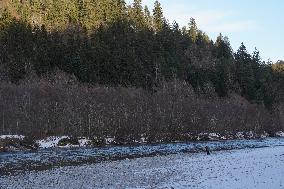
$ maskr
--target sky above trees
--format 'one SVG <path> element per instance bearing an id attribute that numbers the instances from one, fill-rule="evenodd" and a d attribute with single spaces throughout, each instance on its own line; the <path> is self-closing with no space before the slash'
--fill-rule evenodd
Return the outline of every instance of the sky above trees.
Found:
<path id="1" fill-rule="evenodd" d="M 231 0 L 214 0 L 216 1 L 208 0 L 160 0 L 166 17 L 171 22 L 175 20 L 182 26 L 187 25 L 191 16 L 197 20 L 198 27 L 205 31 L 211 38 L 216 39 L 216 38 L 220 32 L 229 37 L 232 47 L 236 50 L 243 41 L 251 53 L 256 48 L 262 52 L 262 57 L 265 61 L 269 59 L 274 62 L 280 59 L 284 60 L 284 54 L 282 48 L 284 41 L 283 35 L 284 31 L 284 24 L 282 24 L 282 20 L 284 20 L 283 7 L 284 9 L 284 1 L 280 0 L 261 1 L 257 0 L 237 0 L 239 1 Z M 143 0 L 144 5 L 148 5 L 151 10 L 155 0 Z M 127 0 L 128 4 L 134 0 Z"/>

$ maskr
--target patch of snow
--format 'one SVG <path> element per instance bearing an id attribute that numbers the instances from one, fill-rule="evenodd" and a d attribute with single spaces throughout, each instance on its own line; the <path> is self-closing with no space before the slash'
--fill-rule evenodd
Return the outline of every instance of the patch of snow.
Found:
<path id="1" fill-rule="evenodd" d="M 284 137 L 284 132 L 283 131 L 279 131 L 275 133 L 275 136 L 278 137 Z"/>
<path id="2" fill-rule="evenodd" d="M 20 135 L 0 135 L 0 139 L 18 139 L 23 140 L 25 137 L 26 136 Z"/>
<path id="3" fill-rule="evenodd" d="M 210 141 L 211 140 L 216 140 L 220 139 L 220 134 L 216 133 L 209 133 L 208 137 Z"/>
<path id="4" fill-rule="evenodd" d="M 109 137 L 105 138 L 105 144 L 108 145 L 116 143 L 115 142 L 115 138 L 113 137 Z"/>
<path id="5" fill-rule="evenodd" d="M 80 147 L 80 145 L 76 145 L 68 144 L 64 146 L 56 146 L 59 148 L 76 148 Z"/>
<path id="6" fill-rule="evenodd" d="M 208 141 L 212 140 L 211 141 L 215 140 L 219 140 L 221 138 L 220 134 L 216 133 L 202 133 L 198 134 L 197 140 L 206 140 L 204 141 L 210 140 Z"/>
<path id="7" fill-rule="evenodd" d="M 145 137 L 141 137 L 140 142 L 143 143 L 147 143 L 147 139 Z"/>
<path id="8" fill-rule="evenodd" d="M 92 144 L 92 140 L 88 139 L 84 137 L 82 138 L 81 138 L 78 140 L 80 148 L 81 147 L 86 147 L 91 145 Z"/>
<path id="9" fill-rule="evenodd" d="M 244 133 L 245 132 L 237 132 L 236 134 L 236 138 L 239 139 L 244 139 L 245 138 Z"/>
<path id="10" fill-rule="evenodd" d="M 266 132 L 265 132 L 261 134 L 260 137 L 261 138 L 263 139 L 269 137 L 269 134 Z"/>
<path id="11" fill-rule="evenodd" d="M 252 131 L 248 131 L 250 132 L 246 132 L 245 135 L 246 139 L 251 139 L 255 138 L 255 133 Z"/>
<path id="12" fill-rule="evenodd" d="M 60 140 L 67 138 L 70 138 L 67 136 L 52 136 L 45 139 L 39 140 L 36 141 L 36 142 L 39 146 L 41 148 L 49 148 L 58 147 L 58 144 Z"/>
<path id="13" fill-rule="evenodd" d="M 236 135 L 230 132 L 229 132 L 227 133 L 226 133 L 224 137 L 226 141 L 227 140 L 232 140 L 236 139 Z"/>
<path id="14" fill-rule="evenodd" d="M 198 142 L 199 141 L 202 140 L 206 140 L 208 135 L 207 133 L 199 133 L 197 137 Z"/>

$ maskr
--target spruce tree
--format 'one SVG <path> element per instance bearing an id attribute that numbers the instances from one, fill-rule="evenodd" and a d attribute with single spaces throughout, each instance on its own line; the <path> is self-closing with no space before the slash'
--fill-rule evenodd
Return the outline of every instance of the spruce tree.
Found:
<path id="1" fill-rule="evenodd" d="M 242 43 L 240 47 L 235 55 L 236 65 L 236 74 L 238 82 L 242 90 L 242 95 L 246 97 L 249 100 L 254 101 L 256 98 L 255 78 L 253 71 L 252 64 L 252 60 L 251 56 L 247 51 L 245 45 Z"/>
<path id="2" fill-rule="evenodd" d="M 196 22 L 194 18 L 190 18 L 189 26 L 189 30 L 188 33 L 190 37 L 193 42 L 196 42 L 198 34 L 198 30 Z"/>
<path id="3" fill-rule="evenodd" d="M 145 28 L 146 25 L 145 20 L 142 4 L 142 0 L 134 0 L 133 4 L 130 8 L 129 12 L 130 20 L 133 24 L 135 28 L 139 30 L 140 29 Z"/>
<path id="4" fill-rule="evenodd" d="M 155 1 L 153 13 L 153 28 L 155 32 L 158 32 L 162 30 L 164 25 L 165 21 L 163 14 L 163 11 L 161 5 L 158 1 Z"/>
<path id="5" fill-rule="evenodd" d="M 233 54 L 232 49 L 229 42 L 227 38 L 222 36 L 222 34 L 220 34 L 217 38 L 217 39 L 214 45 L 215 46 L 216 66 L 216 72 L 214 84 L 215 84 L 215 89 L 218 94 L 220 97 L 224 97 L 228 95 L 229 94 L 229 90 L 233 88 L 232 86 L 233 84 Z"/>
<path id="6" fill-rule="evenodd" d="M 145 23 L 148 29 L 152 29 L 153 21 L 153 19 L 148 7 L 149 6 L 145 6 L 144 9 Z"/>

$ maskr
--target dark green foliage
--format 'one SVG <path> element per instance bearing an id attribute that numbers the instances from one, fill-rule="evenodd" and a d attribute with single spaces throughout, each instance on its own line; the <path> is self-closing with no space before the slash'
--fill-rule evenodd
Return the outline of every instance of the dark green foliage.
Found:
<path id="1" fill-rule="evenodd" d="M 207 35 L 197 27 L 196 21 L 191 18 L 188 26 L 181 29 L 177 23 L 170 24 L 164 17 L 161 4 L 156 0 L 152 14 L 147 7 L 142 8 L 142 0 L 134 0 L 133 4 L 127 7 L 124 0 L 76 0 L 64 1 L 60 0 L 32 1 L 19 1 L 15 0 L 8 2 L 6 7 L 2 8 L 0 12 L 0 72 L 8 73 L 11 81 L 17 82 L 26 77 L 30 78 L 34 72 L 40 77 L 52 74 L 58 69 L 73 75 L 81 82 L 96 84 L 144 88 L 153 92 L 156 87 L 162 86 L 164 82 L 180 80 L 189 82 L 198 94 L 205 93 L 211 86 L 220 97 L 227 97 L 232 93 L 239 93 L 253 103 L 264 104 L 267 108 L 272 109 L 274 104 L 283 100 L 283 70 L 278 66 L 263 63 L 257 50 L 251 55 L 247 52 L 244 43 L 234 55 L 229 40 L 221 35 L 217 39 L 215 43 L 211 41 Z M 278 65 L 283 65 L 280 61 Z"/>
<path id="2" fill-rule="evenodd" d="M 5 31 L 1 40 L 5 47 L 3 57 L 4 62 L 2 62 L 8 70 L 9 77 L 10 75 L 11 80 L 16 82 L 26 77 L 24 76 L 32 70 L 31 65 L 33 53 L 33 43 L 32 30 L 30 26 L 20 21 L 13 20 L 5 29 Z"/>
<path id="3" fill-rule="evenodd" d="M 255 85 L 256 79 L 254 74 L 253 63 L 251 55 L 247 52 L 246 48 L 243 43 L 242 44 L 239 49 L 235 55 L 236 63 L 236 74 L 237 80 L 240 85 L 241 89 L 241 94 L 250 100 L 255 100 L 256 98 L 256 90 Z"/>
<path id="4" fill-rule="evenodd" d="M 233 89 L 232 84 L 233 86 L 233 80 L 232 76 L 234 75 L 233 71 L 234 67 L 234 59 L 232 50 L 229 43 L 228 39 L 220 34 L 215 43 L 215 47 L 216 67 L 215 79 L 214 81 L 215 89 L 218 95 L 222 97 L 228 96 L 229 92 Z"/>
<path id="5" fill-rule="evenodd" d="M 196 22 L 194 18 L 191 18 L 189 24 L 189 29 L 188 33 L 190 37 L 190 39 L 194 42 L 196 42 L 198 34 L 198 30 Z"/>
<path id="6" fill-rule="evenodd" d="M 34 50 L 33 48 L 34 54 L 34 68 L 35 70 L 38 75 L 42 75 L 48 73 L 49 73 L 53 70 L 54 66 L 50 52 L 51 50 L 51 43 L 50 38 L 44 26 L 40 27 L 42 28 L 35 28 L 34 31 Z"/>

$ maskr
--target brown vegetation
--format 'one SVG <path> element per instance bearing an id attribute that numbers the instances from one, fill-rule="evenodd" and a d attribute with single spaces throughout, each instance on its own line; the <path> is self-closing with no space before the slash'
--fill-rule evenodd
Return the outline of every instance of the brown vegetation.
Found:
<path id="1" fill-rule="evenodd" d="M 251 104 L 243 98 L 237 95 L 232 95 L 227 98 L 220 99 L 209 87 L 206 93 L 197 95 L 187 83 L 177 81 L 165 84 L 154 92 L 146 91 L 142 89 L 132 88 L 91 86 L 78 83 L 66 75 L 58 74 L 52 79 L 35 79 L 23 82 L 18 85 L 4 82 L 0 83 L 0 121 L 1 125 L 0 134 L 22 134 L 39 138 L 52 135 L 90 136 L 100 138 L 115 137 L 117 141 L 124 143 L 145 137 L 148 142 L 180 140 L 184 141 L 189 139 L 189 133 L 195 134 L 203 132 L 212 132 L 225 133 L 243 131 L 267 132 L 271 133 L 283 129 L 283 103 L 269 111 L 262 105 Z"/>

